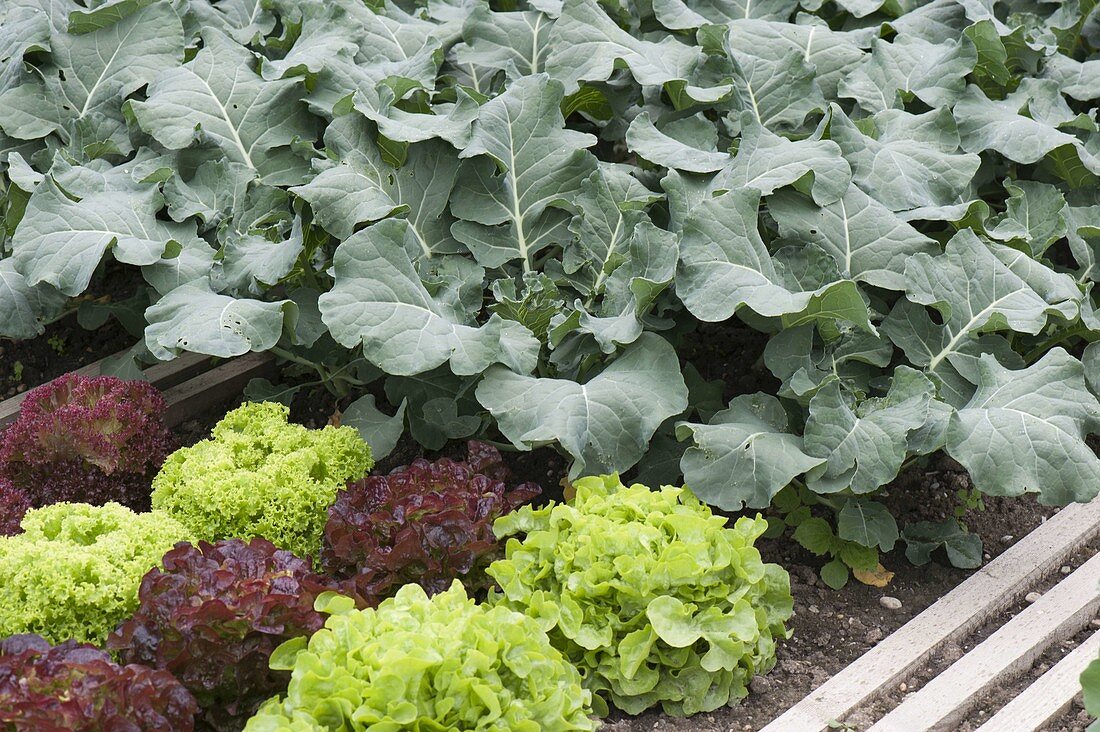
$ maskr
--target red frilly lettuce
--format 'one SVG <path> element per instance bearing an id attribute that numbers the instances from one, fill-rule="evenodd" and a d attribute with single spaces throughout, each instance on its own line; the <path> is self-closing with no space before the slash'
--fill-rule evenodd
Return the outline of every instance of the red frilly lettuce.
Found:
<path id="1" fill-rule="evenodd" d="M 272 651 L 286 640 L 311 634 L 324 625 L 324 617 L 313 609 L 317 594 L 332 587 L 311 571 L 311 563 L 275 546 L 265 539 L 255 538 L 248 543 L 235 539 L 216 543 L 182 544 L 165 554 L 162 569 L 151 570 L 141 582 L 139 609 L 108 638 L 108 645 L 124 662 L 139 663 L 171 672 L 199 700 L 201 722 L 215 730 L 239 730 L 262 702 L 285 689 L 290 674 L 270 670 L 267 663 Z"/>
<path id="2" fill-rule="evenodd" d="M 162 418 L 167 406 L 157 389 L 146 382 L 124 381 L 114 377 L 90 377 L 68 374 L 30 391 L 22 405 L 18 419 L 0 435 L 0 476 L 27 494 L 34 507 L 65 501 L 100 505 L 111 500 L 141 511 L 149 507 L 150 483 L 172 447 L 173 439 Z"/>
<path id="3" fill-rule="evenodd" d="M 21 532 L 21 521 L 27 510 L 31 507 L 30 500 L 24 492 L 16 488 L 4 478 L 0 478 L 0 536 L 11 536 Z"/>
<path id="4" fill-rule="evenodd" d="M 192 695 L 168 673 L 138 665 L 118 666 L 105 651 L 70 640 L 54 647 L 38 635 L 15 635 L 0 642 L 0 729 L 16 732 L 158 732 L 192 732 L 197 705 Z"/>
<path id="5" fill-rule="evenodd" d="M 499 545 L 492 529 L 494 520 L 541 493 L 539 486 L 527 482 L 507 492 L 505 482 L 509 474 L 496 449 L 482 442 L 470 441 L 467 461 L 419 459 L 384 476 L 371 476 L 349 484 L 330 507 L 321 559 L 326 571 L 341 580 L 341 592 L 354 596 L 360 606 L 372 606 L 395 593 L 403 584 L 418 583 L 430 594 L 446 590 L 456 578 L 462 579 L 471 593 L 489 586 L 484 570 L 498 554 Z"/>

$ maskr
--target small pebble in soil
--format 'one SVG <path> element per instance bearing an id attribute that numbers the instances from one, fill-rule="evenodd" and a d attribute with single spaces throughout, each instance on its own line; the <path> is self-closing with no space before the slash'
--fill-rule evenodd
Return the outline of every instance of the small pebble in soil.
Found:
<path id="1" fill-rule="evenodd" d="M 899 599 L 889 596 L 882 596 L 879 601 L 883 607 L 889 610 L 898 610 L 902 608 L 902 603 Z"/>
<path id="2" fill-rule="evenodd" d="M 753 679 L 750 684 L 751 693 L 764 695 L 772 689 L 774 685 L 771 679 L 758 676 Z"/>
<path id="3" fill-rule="evenodd" d="M 1001 542 L 1006 543 L 1010 542 L 1014 539 L 1014 535 L 1005 535 L 1001 537 Z"/>
<path id="4" fill-rule="evenodd" d="M 816 614 L 820 612 L 819 608 L 815 605 L 810 605 L 808 609 L 812 613 Z"/>
<path id="5" fill-rule="evenodd" d="M 1026 594 L 1025 597 L 1026 602 L 1030 603 L 1034 603 L 1038 601 L 1042 597 L 1041 593 L 1032 591 Z"/>
<path id="6" fill-rule="evenodd" d="M 902 682 L 899 686 L 899 691 L 904 692 L 908 691 L 908 686 L 906 683 Z"/>
<path id="7" fill-rule="evenodd" d="M 1067 575 L 1071 573 L 1072 569 L 1070 566 L 1062 566 L 1060 569 L 1060 573 L 1064 575 Z"/>

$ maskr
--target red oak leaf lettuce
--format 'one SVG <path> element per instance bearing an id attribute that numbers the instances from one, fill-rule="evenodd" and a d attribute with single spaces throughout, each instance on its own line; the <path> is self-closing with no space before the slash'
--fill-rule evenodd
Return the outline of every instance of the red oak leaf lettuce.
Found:
<path id="1" fill-rule="evenodd" d="M 65 501 L 100 505 L 112 500 L 140 511 L 148 508 L 151 481 L 173 446 L 173 438 L 162 420 L 167 406 L 157 389 L 146 382 L 122 380 L 111 376 L 90 377 L 68 374 L 29 392 L 22 405 L 18 419 L 0 435 L 0 475 L 26 493 L 35 507 Z"/>
<path id="2" fill-rule="evenodd" d="M 215 730 L 239 730 L 263 701 L 285 689 L 290 674 L 270 670 L 267 663 L 272 651 L 286 640 L 311 634 L 324 625 L 324 617 L 313 609 L 317 594 L 332 587 L 312 572 L 311 563 L 275 546 L 263 538 L 254 538 L 248 544 L 238 539 L 209 543 L 181 544 L 163 556 L 163 569 L 150 570 L 141 583 L 138 610 L 109 637 L 107 644 L 125 662 L 143 664 L 170 672 L 199 700 L 201 722 Z"/>
<path id="3" fill-rule="evenodd" d="M 162 732 L 192 732 L 197 705 L 192 695 L 168 673 L 138 665 L 121 666 L 113 662 L 107 652 L 90 645 L 69 641 L 53 647 L 39 635 L 13 635 L 0 642 L 0 729 L 12 732 Z"/>
<path id="4" fill-rule="evenodd" d="M 484 570 L 498 554 L 499 545 L 492 529 L 494 520 L 541 493 L 539 486 L 527 482 L 507 492 L 504 481 L 509 475 L 496 449 L 482 442 L 469 441 L 467 461 L 419 459 L 384 476 L 371 476 L 349 484 L 329 509 L 321 561 L 328 572 L 342 581 L 341 591 L 354 596 L 361 606 L 374 606 L 405 584 L 417 583 L 431 594 L 446 590 L 456 578 L 462 579 L 471 592 L 489 587 Z"/>

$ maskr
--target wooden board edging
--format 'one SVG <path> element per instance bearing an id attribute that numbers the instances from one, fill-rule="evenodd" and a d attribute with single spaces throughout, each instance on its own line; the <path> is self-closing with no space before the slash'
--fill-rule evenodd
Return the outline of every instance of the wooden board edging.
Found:
<path id="1" fill-rule="evenodd" d="M 870 732 L 922 732 L 955 728 L 970 715 L 985 693 L 999 683 L 1004 683 L 1031 666 L 1048 647 L 1075 634 L 1091 621 L 1100 607 L 1100 554 L 1094 556 L 1003 625 L 917 691 L 908 695 L 901 703 L 870 728 Z"/>
<path id="2" fill-rule="evenodd" d="M 1060 511 L 866 653 L 831 678 L 764 728 L 761 732 L 824 732 L 830 725 L 878 698 L 913 672 L 945 644 L 959 640 L 982 624 L 985 620 L 1017 601 L 1043 577 L 1057 569 L 1071 553 L 1100 535 L 1100 498 L 1087 504 L 1073 504 Z"/>
<path id="3" fill-rule="evenodd" d="M 206 355 L 186 352 L 171 361 L 157 363 L 145 369 L 144 374 L 149 382 L 163 391 L 168 407 L 165 419 L 168 426 L 174 426 L 239 394 L 251 378 L 275 375 L 275 358 L 267 353 L 250 353 L 215 365 L 215 358 Z M 15 421 L 28 391 L 0 402 L 0 429 Z M 86 376 L 98 376 L 101 372 L 103 362 L 122 354 L 117 354 L 71 372 Z"/>
<path id="4" fill-rule="evenodd" d="M 1079 677 L 1091 661 L 1100 657 L 1100 631 L 1096 631 L 1084 642 L 1062 659 L 1025 690 L 1006 705 L 982 726 L 976 732 L 1030 732 L 1051 722 L 1066 711 L 1076 696 L 1080 694 Z"/>
<path id="5" fill-rule="evenodd" d="M 275 359 L 270 353 L 250 353 L 233 359 L 166 390 L 164 395 L 169 407 L 164 419 L 170 427 L 175 426 L 238 395 L 252 378 L 275 375 Z"/>

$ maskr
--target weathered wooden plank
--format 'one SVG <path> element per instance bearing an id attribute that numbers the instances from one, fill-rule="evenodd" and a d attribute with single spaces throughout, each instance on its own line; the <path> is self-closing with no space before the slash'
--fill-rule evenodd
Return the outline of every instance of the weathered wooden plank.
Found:
<path id="1" fill-rule="evenodd" d="M 981 700 L 980 695 L 995 684 L 1029 668 L 1049 646 L 1074 634 L 1091 621 L 1100 607 L 1100 555 L 1096 555 L 1010 620 L 977 646 L 905 700 L 871 728 L 870 732 L 920 732 L 953 728 L 967 716 Z"/>
<path id="2" fill-rule="evenodd" d="M 212 408 L 239 394 L 252 378 L 275 375 L 275 362 L 273 357 L 266 353 L 251 353 L 230 361 L 166 390 L 165 397 L 169 405 L 165 420 L 169 426 L 174 426 L 193 416 Z"/>
<path id="3" fill-rule="evenodd" d="M 158 362 L 145 369 L 143 373 L 148 381 L 162 390 L 167 389 L 210 369 L 213 365 L 215 358 L 202 354 L 186 352 L 172 360 L 164 362 Z"/>
<path id="4" fill-rule="evenodd" d="M 144 371 L 146 378 L 158 388 L 165 389 L 178 384 L 210 368 L 212 359 L 208 356 L 191 353 L 185 353 L 174 360 L 155 364 Z M 23 392 L 0 403 L 0 428 L 8 425 L 16 419 L 28 392 Z M 84 376 L 96 376 L 100 375 L 104 361 L 126 355 L 126 351 L 107 358 L 96 361 L 72 372 Z"/>
<path id="5" fill-rule="evenodd" d="M 1043 576 L 1054 570 L 1073 551 L 1100 534 L 1100 503 L 1100 498 L 1088 504 L 1075 504 L 1063 509 L 905 625 L 833 677 L 767 726 L 763 732 L 823 732 L 832 721 L 839 720 L 883 694 L 885 689 L 895 686 L 945 644 L 962 638 L 995 613 L 1017 601 Z"/>
<path id="6" fill-rule="evenodd" d="M 1080 690 L 1079 676 L 1089 663 L 1100 656 L 1100 631 L 1092 634 L 1088 639 L 1067 655 L 992 717 L 976 732 L 1032 732 L 1052 722 L 1066 711 Z"/>

